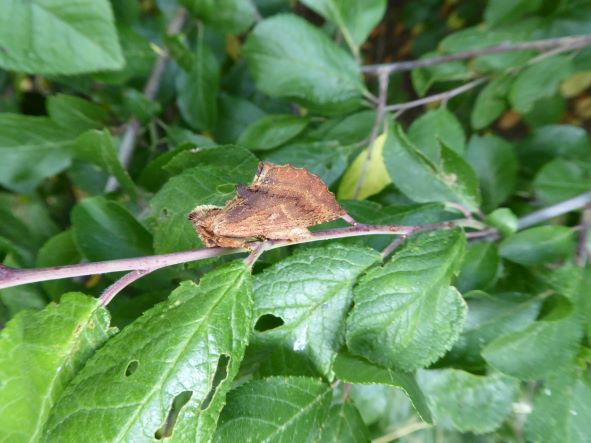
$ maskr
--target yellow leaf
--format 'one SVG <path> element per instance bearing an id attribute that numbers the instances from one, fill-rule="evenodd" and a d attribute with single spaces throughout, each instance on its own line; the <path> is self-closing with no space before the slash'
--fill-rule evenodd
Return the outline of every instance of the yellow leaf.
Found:
<path id="1" fill-rule="evenodd" d="M 388 134 L 384 132 L 373 142 L 372 153 L 362 186 L 356 199 L 363 200 L 382 191 L 391 181 L 384 164 L 383 155 L 383 150 Z M 368 154 L 367 148 L 357 156 L 345 173 L 339 187 L 337 194 L 339 199 L 354 199 L 356 187 L 362 173 Z"/>

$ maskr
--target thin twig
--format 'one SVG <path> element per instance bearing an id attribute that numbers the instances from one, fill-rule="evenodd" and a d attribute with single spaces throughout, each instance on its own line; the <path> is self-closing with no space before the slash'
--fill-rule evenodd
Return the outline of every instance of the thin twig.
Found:
<path id="1" fill-rule="evenodd" d="M 431 103 L 444 100 L 449 100 L 454 97 L 474 88 L 488 80 L 488 77 L 480 77 L 470 82 L 453 89 L 443 92 L 431 95 L 423 98 L 408 102 L 395 104 L 386 106 L 385 110 L 389 112 L 396 111 L 405 111 L 405 110 Z"/>
<path id="2" fill-rule="evenodd" d="M 480 56 L 509 52 L 528 50 L 533 50 L 542 51 L 559 47 L 567 47 L 570 49 L 581 48 L 591 44 L 591 35 L 586 34 L 584 35 L 571 36 L 515 43 L 503 43 L 499 45 L 472 50 L 463 52 L 425 59 L 384 64 L 367 65 L 362 67 L 362 72 L 373 75 L 378 75 L 382 72 L 392 73 L 412 70 L 418 68 L 428 67 L 440 64 L 468 59 Z"/>
<path id="3" fill-rule="evenodd" d="M 124 168 L 127 169 L 134 151 L 141 126 L 140 122 L 136 117 L 132 117 L 125 126 L 118 155 L 119 160 Z M 156 97 L 169 57 L 168 51 L 161 51 L 158 55 L 150 75 L 142 93 L 147 99 L 152 100 Z M 169 24 L 166 31 L 167 35 L 173 35 L 179 33 L 185 22 L 187 14 L 185 9 L 181 8 Z M 118 183 L 114 177 L 110 177 L 105 187 L 105 192 L 111 192 L 117 189 Z"/>
<path id="4" fill-rule="evenodd" d="M 577 247 L 576 262 L 578 266 L 583 267 L 585 266 L 589 258 L 589 250 L 588 246 L 589 236 L 589 232 L 591 228 L 591 204 L 588 204 L 583 210 L 581 216 L 581 233 L 580 231 Z"/>
<path id="5" fill-rule="evenodd" d="M 545 208 L 541 209 L 519 219 L 518 224 L 518 229 L 521 230 L 535 225 L 550 219 L 582 208 L 591 203 L 591 191 L 585 193 Z"/>
<path id="6" fill-rule="evenodd" d="M 405 235 L 401 235 L 393 240 L 382 252 L 381 257 L 382 255 L 382 260 L 386 259 L 396 248 L 406 240 L 407 236 Z"/>
<path id="7" fill-rule="evenodd" d="M 372 157 L 373 146 L 378 136 L 379 131 L 383 123 L 388 90 L 389 78 L 387 72 L 379 73 L 378 78 L 379 86 L 378 104 L 377 105 L 376 118 L 369 137 L 367 151 L 367 155 L 353 194 L 353 199 L 357 199 L 364 183 Z"/>
<path id="8" fill-rule="evenodd" d="M 148 274 L 154 271 L 156 269 L 142 269 L 140 270 L 135 270 L 128 273 L 116 281 L 105 290 L 101 295 L 99 299 L 102 305 L 105 306 L 120 292 L 126 287 L 135 281 Z"/>

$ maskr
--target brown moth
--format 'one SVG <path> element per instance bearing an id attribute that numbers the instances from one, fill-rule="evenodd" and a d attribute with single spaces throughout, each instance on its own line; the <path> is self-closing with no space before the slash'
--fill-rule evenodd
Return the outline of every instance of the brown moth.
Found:
<path id="1" fill-rule="evenodd" d="M 296 241 L 312 237 L 307 227 L 333 220 L 347 215 L 322 180 L 304 168 L 296 168 L 290 165 L 280 166 L 265 162 L 261 162 L 251 186 L 237 185 L 236 196 L 222 207 L 207 205 L 197 206 L 188 216 L 206 247 L 248 247 L 249 242 L 260 240 L 285 240 Z"/>

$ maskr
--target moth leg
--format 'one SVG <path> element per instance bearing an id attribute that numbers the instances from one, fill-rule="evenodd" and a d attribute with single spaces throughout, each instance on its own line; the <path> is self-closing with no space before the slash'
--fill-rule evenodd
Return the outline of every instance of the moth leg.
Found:
<path id="1" fill-rule="evenodd" d="M 278 230 L 274 231 L 267 236 L 265 236 L 269 239 L 274 240 L 280 240 L 299 241 L 306 240 L 312 238 L 310 231 L 306 228 L 302 227 L 296 227 L 288 229 L 282 230 Z"/>
<path id="2" fill-rule="evenodd" d="M 351 225 L 355 226 L 358 225 L 363 225 L 363 223 L 361 223 L 352 218 L 347 212 L 345 215 L 341 216 L 341 220 L 342 219 Z"/>

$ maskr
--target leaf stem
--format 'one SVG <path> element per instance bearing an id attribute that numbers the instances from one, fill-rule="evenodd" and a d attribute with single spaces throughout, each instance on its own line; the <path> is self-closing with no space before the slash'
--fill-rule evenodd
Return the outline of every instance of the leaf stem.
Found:
<path id="1" fill-rule="evenodd" d="M 133 154 L 141 127 L 139 120 L 133 116 L 126 124 L 123 134 L 118 156 L 123 168 L 127 169 Z M 161 51 L 158 56 L 154 64 L 149 78 L 143 90 L 143 94 L 147 99 L 152 100 L 156 97 L 169 57 L 168 51 Z M 184 8 L 180 8 L 177 13 L 168 25 L 166 32 L 169 35 L 177 34 L 182 28 L 186 20 L 187 12 Z M 105 192 L 111 192 L 117 189 L 118 183 L 114 177 L 110 177 L 105 187 Z"/>
<path id="2" fill-rule="evenodd" d="M 573 49 L 585 47 L 591 44 L 591 34 L 580 35 L 554 38 L 515 43 L 503 43 L 499 45 L 493 46 L 425 59 L 382 64 L 366 65 L 362 67 L 362 72 L 372 75 L 378 75 L 382 72 L 391 73 L 409 71 L 418 68 L 428 67 L 440 64 L 469 59 L 480 56 L 509 52 L 528 50 L 533 50 L 542 51 L 557 48 L 566 48 Z"/>

